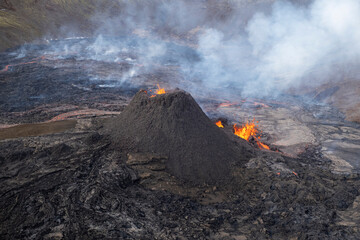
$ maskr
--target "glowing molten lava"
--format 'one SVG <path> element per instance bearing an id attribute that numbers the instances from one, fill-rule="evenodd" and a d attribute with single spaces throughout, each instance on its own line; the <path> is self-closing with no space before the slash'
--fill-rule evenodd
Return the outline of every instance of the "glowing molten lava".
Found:
<path id="1" fill-rule="evenodd" d="M 45 58 L 45 56 L 40 56 L 42 57 L 35 58 L 33 61 L 20 63 L 16 64 L 12 64 L 6 65 L 1 71 L 0 69 L 0 73 L 6 72 L 8 71 L 10 67 L 20 66 L 21 65 L 25 65 L 37 63 L 37 60 L 42 59 L 40 60 L 44 60 Z"/>
<path id="2" fill-rule="evenodd" d="M 265 149 L 270 150 L 270 147 L 265 144 L 261 143 L 260 141 L 256 141 L 260 149 Z"/>
<path id="3" fill-rule="evenodd" d="M 160 95 L 161 94 L 165 94 L 166 92 L 164 88 L 160 88 L 159 84 L 157 84 L 158 88 L 155 92 L 156 94 Z"/>
<path id="4" fill-rule="evenodd" d="M 229 107 L 235 105 L 236 105 L 236 103 L 226 102 L 222 103 L 221 103 L 217 106 L 220 107 Z"/>
<path id="5" fill-rule="evenodd" d="M 11 65 L 6 65 L 3 70 L 0 70 L 0 74 L 1 72 L 5 72 L 8 71 L 9 67 L 13 66 Z"/>
<path id="6" fill-rule="evenodd" d="M 220 120 L 215 123 L 218 127 L 223 128 L 224 128 L 224 127 L 221 121 Z"/>
<path id="7" fill-rule="evenodd" d="M 260 137 L 256 135 L 260 132 L 255 124 L 255 118 L 252 122 L 248 122 L 244 125 L 240 127 L 238 127 L 235 123 L 233 126 L 235 136 L 236 135 L 241 138 L 245 139 L 245 140 L 249 141 L 250 137 L 253 136 L 256 142 L 260 149 L 265 149 L 270 150 L 270 147 L 260 142 Z"/>
<path id="8" fill-rule="evenodd" d="M 155 93 L 158 95 L 165 94 L 166 93 L 165 89 L 160 87 L 158 83 L 157 85 L 158 89 L 155 90 Z M 154 97 L 157 95 L 153 95 L 150 97 Z"/>
<path id="9" fill-rule="evenodd" d="M 255 135 L 259 132 L 258 131 L 254 122 L 250 122 L 252 123 L 247 123 L 244 125 L 240 127 L 238 127 L 235 123 L 233 126 L 234 130 L 234 134 L 248 141 L 251 136 L 257 136 Z"/>

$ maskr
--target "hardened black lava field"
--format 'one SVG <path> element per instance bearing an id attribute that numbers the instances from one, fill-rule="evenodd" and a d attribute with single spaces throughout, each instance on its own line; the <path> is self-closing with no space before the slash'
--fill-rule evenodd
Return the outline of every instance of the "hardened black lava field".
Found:
<path id="1" fill-rule="evenodd" d="M 218 55 L 193 43 L 193 36 L 203 29 L 196 27 L 187 35 L 175 35 L 169 30 L 158 31 L 156 36 L 145 31 L 127 32 L 126 38 L 109 36 L 65 38 L 57 40 L 43 40 L 37 44 L 27 44 L 0 52 L 0 239 L 237 239 L 360 239 L 360 126 L 357 122 L 357 101 L 348 109 L 346 103 L 352 99 L 344 93 L 349 88 L 357 92 L 355 84 L 335 87 L 330 84 L 308 91 L 285 91 L 273 97 L 247 96 L 239 94 L 246 88 L 231 80 L 222 86 L 208 87 L 211 82 L 196 71 L 206 57 L 217 60 L 208 70 L 218 67 Z M 234 125 L 241 127 L 250 121 L 256 124 L 257 133 L 247 140 L 234 136 Z M 0 2 L 0 14 L 18 8 L 7 1 Z M 226 78 L 234 66 L 226 61 L 220 75 Z M 230 10 L 223 0 L 224 13 L 216 16 L 225 19 Z M 258 141 L 269 146 L 269 150 L 259 148 Z M 228 54 L 233 51 L 226 48 L 216 54 Z M 51 4 L 44 7 L 51 12 L 57 9 Z M 219 119 L 224 124 L 223 129 L 215 125 Z M 169 34 L 165 40 L 159 36 Z M 159 95 L 157 89 L 164 89 Z"/>

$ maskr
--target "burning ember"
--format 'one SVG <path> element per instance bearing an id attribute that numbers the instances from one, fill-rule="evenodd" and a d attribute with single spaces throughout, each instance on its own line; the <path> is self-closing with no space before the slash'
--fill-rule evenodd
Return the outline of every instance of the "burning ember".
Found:
<path id="1" fill-rule="evenodd" d="M 248 122 L 244 125 L 240 127 L 238 127 L 235 123 L 233 126 L 235 136 L 236 135 L 241 138 L 245 139 L 245 140 L 249 141 L 250 137 L 253 136 L 260 149 L 265 149 L 269 150 L 270 148 L 270 147 L 260 142 L 260 136 L 256 136 L 259 132 L 256 125 L 255 124 L 255 118 L 252 122 Z"/>
<path id="2" fill-rule="evenodd" d="M 155 90 L 156 95 L 152 95 L 151 97 L 155 97 L 157 95 L 165 94 L 166 93 L 165 89 L 160 87 L 158 83 L 157 85 L 158 89 Z"/>
<path id="3" fill-rule="evenodd" d="M 215 123 L 218 127 L 223 128 L 225 127 L 223 125 L 220 119 L 219 121 L 218 121 Z"/>

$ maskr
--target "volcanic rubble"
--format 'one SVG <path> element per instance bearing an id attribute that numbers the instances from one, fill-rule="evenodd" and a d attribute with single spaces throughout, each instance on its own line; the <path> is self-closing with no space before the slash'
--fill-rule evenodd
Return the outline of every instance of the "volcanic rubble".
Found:
<path id="1" fill-rule="evenodd" d="M 180 90 L 152 97 L 144 91 L 138 92 L 131 102 L 119 116 L 105 119 L 99 118 L 78 121 L 76 127 L 62 133 L 41 136 L 2 140 L 0 144 L 0 233 L 1 239 L 216 239 L 360 239 L 359 196 L 360 176 L 356 174 L 350 175 L 336 175 L 327 170 L 327 162 L 316 149 L 311 147 L 296 159 L 285 156 L 277 152 L 260 150 L 232 134 L 231 128 L 220 129 L 208 118 L 190 95 Z M 316 165 L 312 164 L 311 158 L 317 158 Z"/>

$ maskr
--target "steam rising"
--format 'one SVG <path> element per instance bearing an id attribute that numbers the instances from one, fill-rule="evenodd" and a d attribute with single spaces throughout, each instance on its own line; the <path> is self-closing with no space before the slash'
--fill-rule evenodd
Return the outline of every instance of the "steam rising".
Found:
<path id="1" fill-rule="evenodd" d="M 222 88 L 224 93 L 229 88 L 244 96 L 254 95 L 273 96 L 289 89 L 316 87 L 321 84 L 332 81 L 340 81 L 346 78 L 359 78 L 358 66 L 360 58 L 360 2 L 356 0 L 315 0 L 308 4 L 304 4 L 299 0 L 297 4 L 283 1 L 235 1 L 183 1 L 121 1 L 120 11 L 114 13 L 111 9 L 99 11 L 92 19 L 99 25 L 97 39 L 85 48 L 86 57 L 97 61 L 114 62 L 126 61 L 133 64 L 131 68 L 121 76 L 118 83 L 131 82 L 133 77 L 142 72 L 152 71 L 155 62 L 163 64 L 168 62 L 170 49 L 169 41 L 179 40 L 187 46 L 196 46 L 193 50 L 199 55 L 196 60 L 181 56 L 176 60 L 185 81 L 181 87 L 193 93 L 198 90 L 209 90 Z M 111 39 L 100 35 L 105 34 L 110 36 L 121 35 L 133 36 L 133 32 L 144 40 L 134 46 L 118 39 Z M 73 52 L 85 51 L 71 47 L 60 51 Z M 179 48 L 175 51 L 186 51 L 185 48 Z M 136 57 L 130 56 L 134 52 Z"/>
<path id="2" fill-rule="evenodd" d="M 360 2 L 356 0 L 317 0 L 308 7 L 297 6 L 282 1 L 274 3 L 270 14 L 259 12 L 254 15 L 245 28 L 245 32 L 234 35 L 227 39 L 221 31 L 214 29 L 208 29 L 200 37 L 198 50 L 203 57 L 203 61 L 194 68 L 202 73 L 209 86 L 217 87 L 230 85 L 241 88 L 243 95 L 259 94 L 264 95 L 274 94 L 274 90 L 285 90 L 289 88 L 316 86 L 328 81 L 341 80 L 345 77 L 356 77 L 359 73 L 357 69 L 360 53 L 360 33 L 357 29 L 360 23 Z"/>

